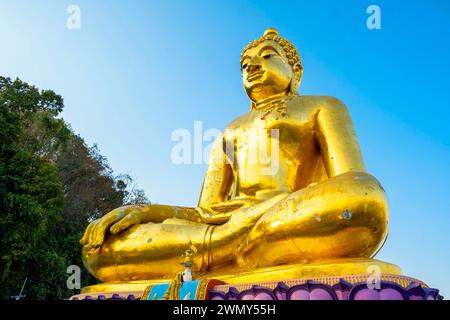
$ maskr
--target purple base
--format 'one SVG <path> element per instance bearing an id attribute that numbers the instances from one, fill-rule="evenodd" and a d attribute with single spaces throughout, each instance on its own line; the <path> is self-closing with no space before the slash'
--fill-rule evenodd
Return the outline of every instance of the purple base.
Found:
<path id="1" fill-rule="evenodd" d="M 71 300 L 138 300 L 142 297 L 131 294 L 130 294 L 126 297 L 122 296 L 118 294 L 113 294 L 112 296 L 108 297 L 105 295 L 99 294 L 101 295 L 98 295 L 92 296 L 88 295 L 81 297 L 83 298 L 75 297 Z"/>
<path id="2" fill-rule="evenodd" d="M 421 283 L 412 281 L 406 288 L 394 282 L 386 281 L 381 280 L 379 287 L 370 289 L 365 281 L 353 284 L 340 278 L 339 282 L 331 286 L 323 283 L 309 280 L 302 284 L 294 285 L 290 287 L 283 282 L 279 282 L 274 289 L 255 285 L 250 288 L 240 292 L 234 287 L 229 287 L 228 292 L 213 290 L 209 290 L 209 300 L 442 300 L 443 298 L 437 289 L 423 287 Z M 102 294 L 82 295 L 74 296 L 71 300 L 138 300 L 141 298 L 138 292 L 121 293 L 123 294 L 116 293 L 111 295 Z"/>
<path id="3" fill-rule="evenodd" d="M 379 288 L 370 289 L 366 283 L 360 283 L 352 284 L 342 279 L 338 283 L 332 286 L 311 281 L 308 281 L 304 284 L 293 286 L 289 288 L 285 283 L 281 282 L 273 289 L 254 285 L 252 288 L 239 292 L 235 287 L 230 287 L 227 293 L 221 291 L 211 290 L 209 293 L 210 300 L 442 300 L 443 298 L 439 293 L 438 289 L 425 288 L 420 284 L 416 282 L 411 282 L 409 286 L 405 288 L 395 282 L 381 281 Z"/>

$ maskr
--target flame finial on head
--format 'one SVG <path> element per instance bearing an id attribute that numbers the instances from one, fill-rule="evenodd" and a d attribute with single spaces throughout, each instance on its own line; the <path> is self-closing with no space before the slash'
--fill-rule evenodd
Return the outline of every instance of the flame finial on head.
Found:
<path id="1" fill-rule="evenodd" d="M 274 28 L 272 27 L 267 29 L 266 29 L 263 35 L 264 36 L 271 34 L 275 35 L 279 35 L 278 31 Z"/>

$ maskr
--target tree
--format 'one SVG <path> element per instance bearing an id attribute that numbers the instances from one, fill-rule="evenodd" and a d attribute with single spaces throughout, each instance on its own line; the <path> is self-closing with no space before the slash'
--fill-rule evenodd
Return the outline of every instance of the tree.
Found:
<path id="1" fill-rule="evenodd" d="M 82 138 L 74 133 L 65 121 L 57 117 L 63 109 L 63 98 L 50 90 L 40 90 L 17 79 L 13 81 L 8 78 L 0 77 L 0 298 L 7 299 L 19 291 L 24 279 L 29 278 L 25 290 L 28 299 L 59 299 L 66 298 L 75 293 L 66 288 L 67 267 L 74 264 L 81 266 L 79 239 L 88 223 L 115 208 L 125 204 L 148 202 L 144 192 L 136 187 L 129 175 L 114 176 L 106 158 L 101 155 L 97 146 L 88 147 Z M 95 281 L 83 270 L 82 279 L 83 285 Z"/>
<path id="2" fill-rule="evenodd" d="M 45 147 L 49 149 L 65 144 L 67 136 L 63 134 L 59 136 L 55 130 L 53 134 L 53 144 L 40 144 L 48 138 L 44 136 L 30 136 L 26 134 L 33 123 L 40 127 L 46 117 L 50 118 L 56 116 L 62 109 L 63 99 L 51 91 L 45 91 L 39 92 L 36 88 L 17 80 L 13 82 L 8 78 L 0 77 L 0 238 L 0 287 L 2 298 L 7 298 L 18 289 L 27 275 L 31 283 L 42 283 L 43 279 L 61 275 L 60 269 L 61 259 L 52 254 L 53 249 L 49 248 L 44 240 L 52 223 L 59 220 L 63 202 L 62 184 L 60 180 L 58 167 L 48 159 L 38 156 L 39 150 Z M 36 268 L 36 253 L 41 251 L 47 258 L 47 268 L 45 272 Z M 30 294 L 38 298 L 42 298 L 42 290 L 37 286 L 33 286 Z M 32 120 L 38 115 L 39 120 Z"/>

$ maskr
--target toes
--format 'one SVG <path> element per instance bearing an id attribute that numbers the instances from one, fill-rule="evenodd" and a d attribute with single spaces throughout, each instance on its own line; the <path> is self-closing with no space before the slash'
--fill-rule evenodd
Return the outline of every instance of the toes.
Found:
<path id="1" fill-rule="evenodd" d="M 86 249 L 86 253 L 91 256 L 92 255 L 94 255 L 98 253 L 100 249 L 98 248 L 91 248 L 87 250 Z"/>

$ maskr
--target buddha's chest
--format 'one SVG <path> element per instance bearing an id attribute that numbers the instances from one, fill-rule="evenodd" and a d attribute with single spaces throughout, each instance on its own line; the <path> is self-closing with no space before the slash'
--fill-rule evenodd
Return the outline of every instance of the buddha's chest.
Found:
<path id="1" fill-rule="evenodd" d="M 225 138 L 227 149 L 227 154 L 232 153 L 236 163 L 245 163 L 246 165 L 253 163 L 259 164 L 262 161 L 270 161 L 265 159 L 273 159 L 276 157 L 286 162 L 299 161 L 308 154 L 314 146 L 315 134 L 315 117 L 313 113 L 306 110 L 302 113 L 297 110 L 290 110 L 289 107 L 269 110 L 254 110 L 246 118 L 239 121 L 225 131 Z"/>

